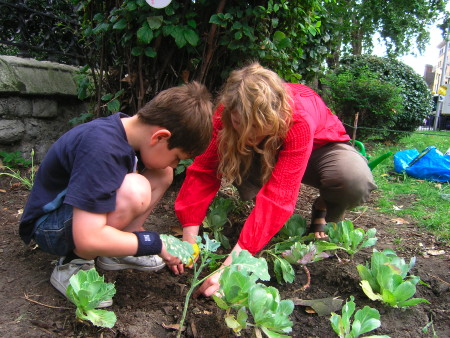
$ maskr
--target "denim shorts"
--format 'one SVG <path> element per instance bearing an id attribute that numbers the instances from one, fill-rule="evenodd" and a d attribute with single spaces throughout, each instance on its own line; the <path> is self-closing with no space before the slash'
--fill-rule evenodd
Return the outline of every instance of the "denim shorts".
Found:
<path id="1" fill-rule="evenodd" d="M 75 247 L 73 238 L 72 229 L 73 206 L 66 204 L 62 204 L 59 208 L 44 215 L 36 222 L 33 237 L 34 240 L 43 251 L 60 256 L 64 256 L 71 252 Z"/>

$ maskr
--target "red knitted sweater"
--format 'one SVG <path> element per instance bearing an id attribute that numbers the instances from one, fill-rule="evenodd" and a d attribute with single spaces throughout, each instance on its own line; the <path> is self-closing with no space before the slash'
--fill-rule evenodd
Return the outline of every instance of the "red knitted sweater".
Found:
<path id="1" fill-rule="evenodd" d="M 346 133 L 344 127 L 337 117 L 331 113 L 317 93 L 306 86 L 298 84 L 285 84 L 293 100 L 293 123 L 278 154 L 278 159 L 275 165 L 270 178 L 257 194 L 255 206 L 244 225 L 238 241 L 240 247 L 254 254 L 262 249 L 274 235 L 278 232 L 293 213 L 298 196 L 301 182 L 312 150 L 334 141 L 347 141 L 351 138 Z M 220 118 L 220 109 L 214 113 L 214 128 L 212 140 L 207 149 L 203 154 L 195 158 L 194 162 L 187 170 L 186 177 L 175 203 L 175 210 L 182 226 L 200 225 L 206 215 L 207 209 L 220 187 L 221 180 L 217 172 L 219 157 L 217 149 L 217 140 L 218 132 L 222 127 L 222 122 Z"/>

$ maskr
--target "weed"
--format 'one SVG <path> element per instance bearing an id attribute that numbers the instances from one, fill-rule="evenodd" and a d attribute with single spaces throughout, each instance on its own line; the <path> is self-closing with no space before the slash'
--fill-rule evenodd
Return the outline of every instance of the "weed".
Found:
<path id="1" fill-rule="evenodd" d="M 31 152 L 31 169 L 30 176 L 26 176 L 26 175 L 22 176 L 20 170 L 18 169 L 14 169 L 8 166 L 4 166 L 10 172 L 4 172 L 0 173 L 0 176 L 4 175 L 7 176 L 11 177 L 18 180 L 19 182 L 29 190 L 31 190 L 33 186 L 34 182 L 35 174 L 36 171 L 34 165 L 34 148 Z"/>

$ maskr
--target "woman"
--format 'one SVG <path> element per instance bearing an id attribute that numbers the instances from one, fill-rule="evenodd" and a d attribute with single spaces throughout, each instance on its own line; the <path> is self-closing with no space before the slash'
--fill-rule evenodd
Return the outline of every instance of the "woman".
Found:
<path id="1" fill-rule="evenodd" d="M 350 138 L 338 118 L 331 113 L 317 93 L 304 85 L 284 83 L 276 73 L 263 67 L 256 62 L 230 74 L 219 98 L 219 104 L 214 116 L 214 127 L 213 138 L 206 151 L 195 159 L 194 163 L 188 168 L 186 178 L 175 203 L 175 210 L 183 228 L 183 239 L 192 243 L 206 214 L 209 205 L 220 187 L 222 180 L 237 187 L 242 198 L 246 200 L 254 199 L 255 205 L 244 225 L 237 243 L 232 251 L 239 253 L 243 248 L 254 254 L 261 250 L 282 227 L 294 211 L 301 183 L 318 188 L 321 195 L 313 202 L 310 231 L 315 233 L 316 238 L 325 238 L 324 225 L 328 222 L 336 222 L 342 220 L 345 211 L 365 202 L 371 190 L 377 189 L 366 160 L 349 143 Z M 218 291 L 220 272 L 203 282 L 197 293 L 209 296 Z M 185 271 L 182 265 L 172 267 L 172 271 L 177 274 Z M 231 264 L 230 254 L 223 264 Z"/>

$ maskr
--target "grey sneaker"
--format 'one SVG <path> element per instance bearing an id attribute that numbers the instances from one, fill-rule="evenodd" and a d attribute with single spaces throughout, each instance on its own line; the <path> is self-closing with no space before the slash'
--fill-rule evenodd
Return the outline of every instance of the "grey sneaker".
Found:
<path id="1" fill-rule="evenodd" d="M 94 260 L 75 259 L 66 264 L 62 264 L 65 257 L 61 257 L 51 275 L 50 281 L 53 286 L 67 298 L 66 291 L 67 288 L 70 283 L 69 281 L 71 277 L 79 271 L 84 270 L 86 271 L 96 267 L 94 265 Z M 107 300 L 103 301 L 96 307 L 99 308 L 103 308 L 111 306 L 113 303 L 112 298 Z"/>
<path id="2" fill-rule="evenodd" d="M 98 257 L 97 261 L 97 265 L 101 268 L 105 270 L 115 270 L 132 269 L 149 272 L 153 271 L 157 271 L 163 268 L 165 264 L 162 259 L 162 258 L 157 255 L 151 255 L 147 256 L 143 256 L 137 257 L 133 256 L 117 257 Z"/>

